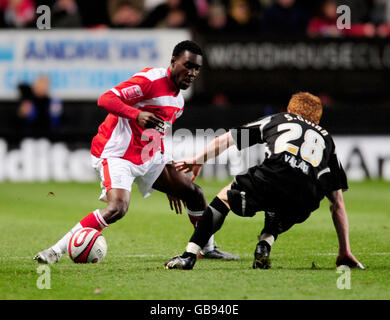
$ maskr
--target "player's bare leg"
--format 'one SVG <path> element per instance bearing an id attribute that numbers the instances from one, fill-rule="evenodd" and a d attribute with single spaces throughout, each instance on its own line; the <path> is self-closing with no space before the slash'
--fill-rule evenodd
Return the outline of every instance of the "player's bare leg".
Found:
<path id="1" fill-rule="evenodd" d="M 112 189 L 107 192 L 107 204 L 106 208 L 100 210 L 101 215 L 107 224 L 111 224 L 124 217 L 124 216 L 128 210 L 129 205 L 130 201 L 130 191 L 123 189 Z"/>
<path id="2" fill-rule="evenodd" d="M 51 247 L 38 253 L 33 258 L 40 263 L 54 264 L 54 263 L 58 262 L 62 255 L 66 252 L 68 243 L 73 233 L 81 228 L 90 227 L 95 229 L 101 231 L 110 224 L 115 222 L 123 217 L 127 212 L 130 200 L 130 192 L 123 189 L 112 189 L 107 192 L 107 207 L 103 209 L 94 211 L 86 216 L 79 222 L 56 243 Z"/>

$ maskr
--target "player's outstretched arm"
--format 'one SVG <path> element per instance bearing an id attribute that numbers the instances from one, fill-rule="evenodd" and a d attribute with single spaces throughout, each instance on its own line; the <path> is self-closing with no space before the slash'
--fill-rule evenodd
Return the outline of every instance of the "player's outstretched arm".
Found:
<path id="1" fill-rule="evenodd" d="M 193 171 L 192 181 L 194 181 L 199 174 L 204 163 L 211 159 L 215 158 L 235 143 L 230 132 L 230 131 L 214 139 L 213 141 L 209 142 L 204 150 L 193 158 L 183 160 L 175 161 L 175 166 L 176 170 L 181 171 L 185 173 Z"/>
<path id="2" fill-rule="evenodd" d="M 333 191 L 328 197 L 330 204 L 330 209 L 332 216 L 333 222 L 337 233 L 339 244 L 339 251 L 338 256 L 336 261 L 336 265 L 346 265 L 350 267 L 358 267 L 364 269 L 363 265 L 356 259 L 352 253 L 350 248 L 349 237 L 349 228 L 348 219 L 345 207 L 342 191 L 341 189 L 337 190 L 338 191 Z"/>
<path id="3" fill-rule="evenodd" d="M 110 90 L 101 95 L 98 100 L 98 105 L 104 109 L 108 112 L 121 117 L 124 118 L 135 120 L 144 128 L 164 128 L 164 121 L 152 113 L 146 111 L 142 111 L 127 104 L 122 101 L 121 98 L 114 93 Z"/>
<path id="4" fill-rule="evenodd" d="M 137 109 L 126 104 L 122 101 L 120 97 L 110 90 L 100 96 L 97 102 L 98 106 L 104 109 L 108 112 L 121 117 L 129 119 L 137 119 L 140 110 Z"/>

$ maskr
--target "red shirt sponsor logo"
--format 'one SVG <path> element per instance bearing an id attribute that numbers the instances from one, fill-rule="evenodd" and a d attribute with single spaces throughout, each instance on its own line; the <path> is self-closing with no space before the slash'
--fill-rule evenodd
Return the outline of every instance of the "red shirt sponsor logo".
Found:
<path id="1" fill-rule="evenodd" d="M 129 87 L 128 87 L 121 90 L 121 92 L 124 98 L 128 100 L 138 98 L 143 96 L 143 93 L 140 86 L 138 85 L 134 85 Z"/>

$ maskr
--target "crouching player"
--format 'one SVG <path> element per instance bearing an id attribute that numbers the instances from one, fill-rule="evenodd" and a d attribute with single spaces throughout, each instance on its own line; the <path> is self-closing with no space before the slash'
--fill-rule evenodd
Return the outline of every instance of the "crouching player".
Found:
<path id="1" fill-rule="evenodd" d="M 193 179 L 199 175 L 202 165 L 209 159 L 217 156 L 234 143 L 240 150 L 258 143 L 265 143 L 266 157 L 262 164 L 252 167 L 244 174 L 236 176 L 231 184 L 221 190 L 204 212 L 183 254 L 175 257 L 165 263 L 165 269 L 192 269 L 196 263 L 197 255 L 208 240 L 210 236 L 220 229 L 230 209 L 241 217 L 252 217 L 259 211 L 265 211 L 265 223 L 254 252 L 253 268 L 267 269 L 271 267 L 270 256 L 271 246 L 280 234 L 288 230 L 295 224 L 304 222 L 319 206 L 320 202 L 324 197 L 328 198 L 334 225 L 338 237 L 339 249 L 336 264 L 364 268 L 360 262 L 355 258 L 350 249 L 348 220 L 342 192 L 348 189 L 346 175 L 337 157 L 333 140 L 328 132 L 318 125 L 322 114 L 322 106 L 319 98 L 309 93 L 296 93 L 290 100 L 286 112 L 270 115 L 230 131 L 218 137 L 208 144 L 203 152 L 192 159 L 176 163 L 176 169 L 185 172 L 193 171 Z"/>

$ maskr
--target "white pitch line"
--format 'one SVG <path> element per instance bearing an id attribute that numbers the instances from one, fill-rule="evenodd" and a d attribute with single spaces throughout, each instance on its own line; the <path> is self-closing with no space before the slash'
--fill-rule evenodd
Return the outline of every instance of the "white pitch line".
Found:
<path id="1" fill-rule="evenodd" d="M 114 255 L 110 257 L 117 258 L 166 258 L 170 256 L 169 254 L 165 255 L 159 254 L 136 254 L 132 255 Z M 7 257 L 0 257 L 0 261 L 3 260 L 33 260 L 33 256 L 11 256 Z M 369 253 L 353 253 L 356 255 L 390 255 L 390 252 L 371 252 Z M 306 255 L 323 256 L 336 256 L 339 254 L 335 253 L 305 253 Z M 288 256 L 288 254 L 275 254 L 272 256 L 277 257 Z M 251 257 L 254 255 L 250 254 L 243 254 L 245 255 L 241 255 L 241 257 Z"/>
<path id="2" fill-rule="evenodd" d="M 111 257 L 116 258 L 118 257 L 123 258 L 163 258 L 168 256 L 169 255 L 164 255 L 146 254 L 137 254 L 135 255 L 111 255 Z M 0 260 L 9 260 L 11 259 L 20 260 L 18 259 L 23 260 L 29 259 L 33 260 L 33 257 L 31 256 L 10 256 L 8 257 L 0 257 Z"/>
<path id="3" fill-rule="evenodd" d="M 133 255 L 128 255 L 120 256 L 116 255 L 112 257 L 116 257 L 133 258 L 162 258 L 167 257 L 167 255 L 147 254 L 137 254 Z"/>

